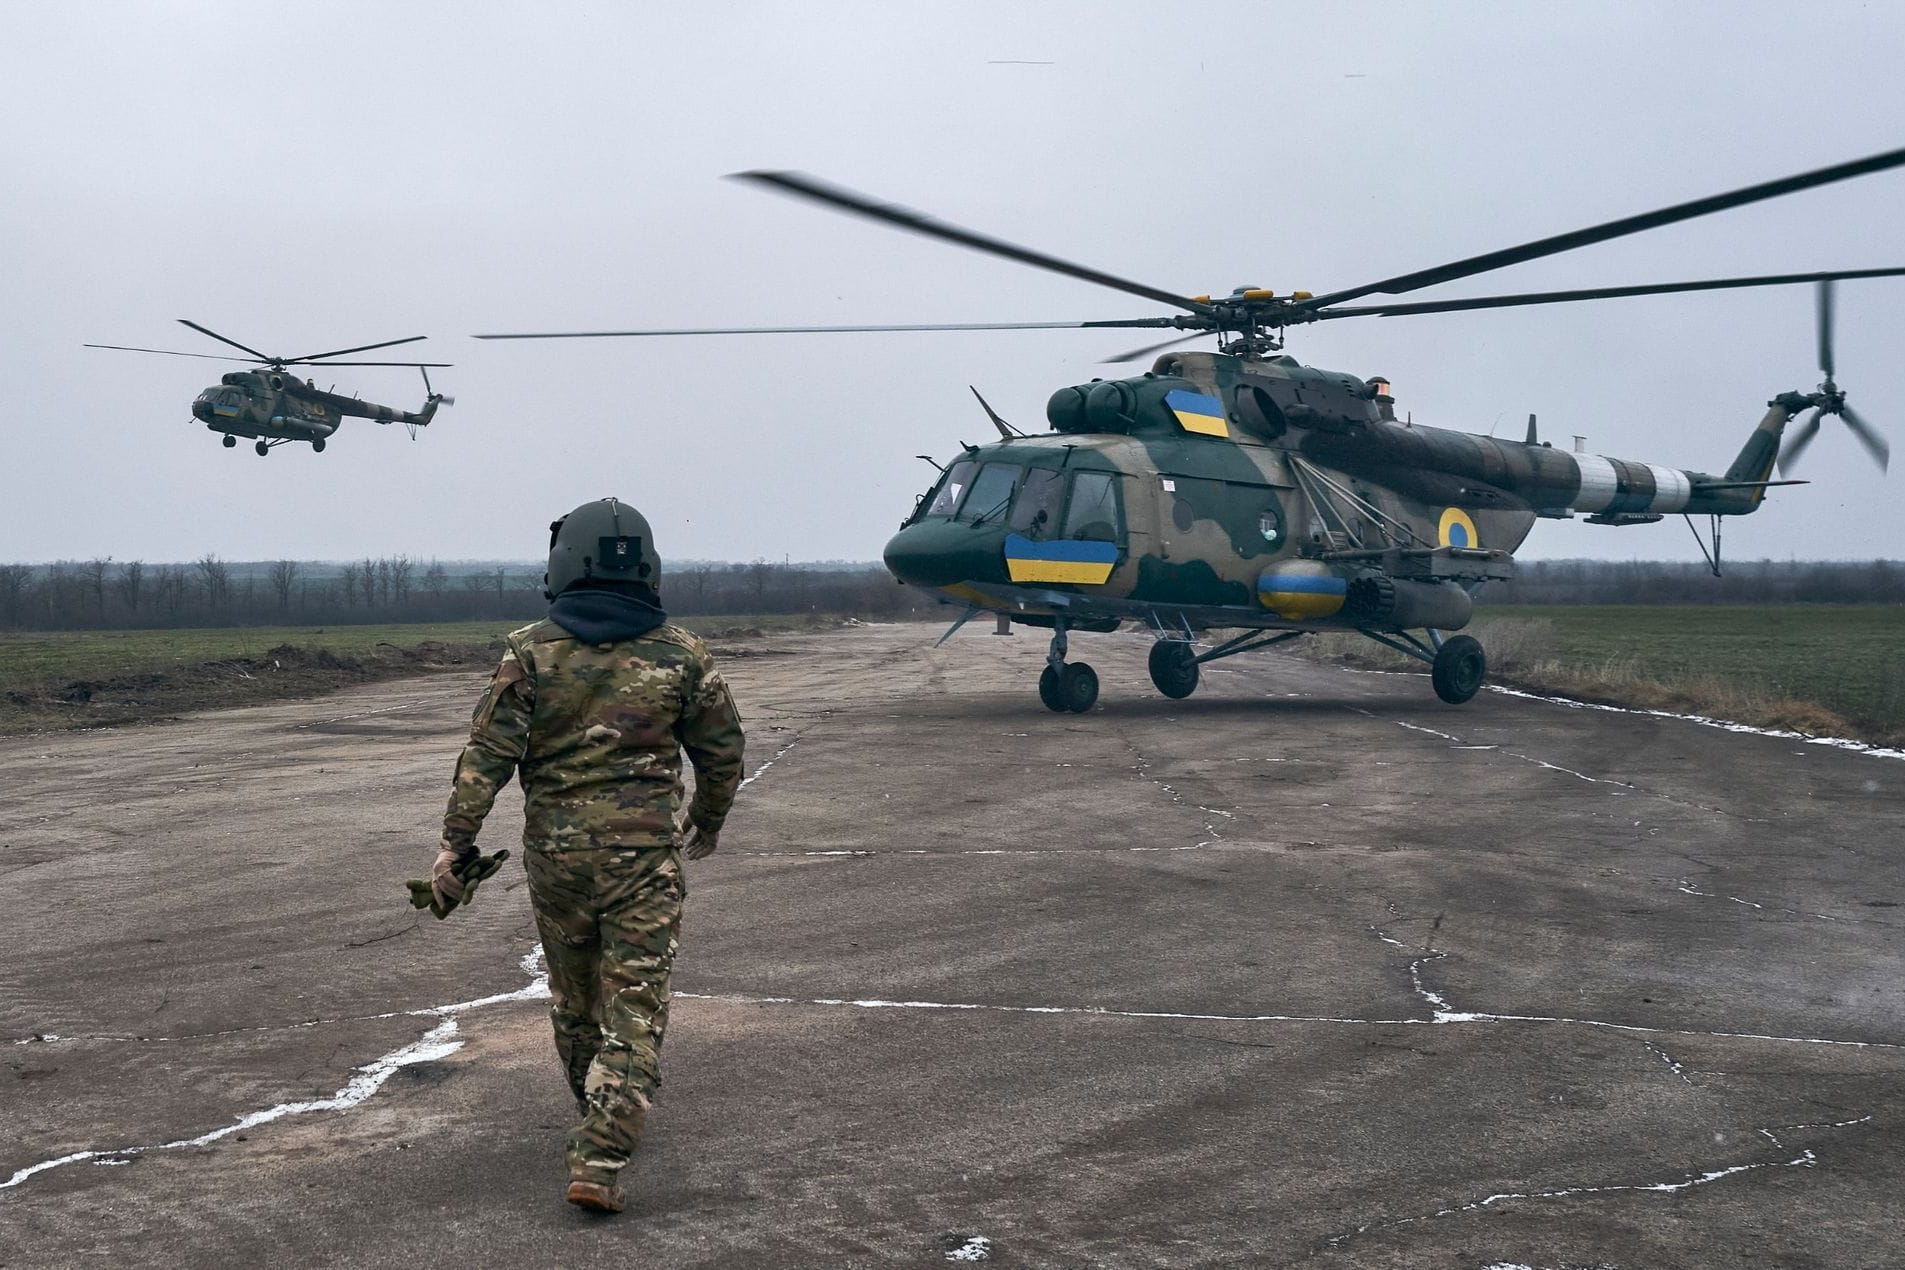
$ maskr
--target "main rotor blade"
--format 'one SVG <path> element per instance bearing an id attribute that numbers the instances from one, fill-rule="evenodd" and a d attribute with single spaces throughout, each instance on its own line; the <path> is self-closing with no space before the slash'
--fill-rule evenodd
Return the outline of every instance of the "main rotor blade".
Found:
<path id="1" fill-rule="evenodd" d="M 479 334 L 472 337 L 487 340 L 550 339 L 711 335 L 964 331 L 1101 328 L 1106 327 L 1172 327 L 1175 321 L 1172 317 L 1099 321 L 933 324 L 796 326 L 732 328 L 692 328 L 530 333 Z"/>
<path id="2" fill-rule="evenodd" d="M 1834 299 L 1833 283 L 1831 279 L 1822 279 L 1819 285 L 1816 300 L 1817 330 L 1820 367 L 1827 382 L 1833 379 L 1834 358 L 1833 353 Z"/>
<path id="3" fill-rule="evenodd" d="M 270 357 L 215 332 L 201 325 L 186 319 L 178 319 L 181 323 L 210 337 L 246 352 L 259 361 L 269 363 L 276 360 Z"/>
<path id="4" fill-rule="evenodd" d="M 1117 364 L 1136 361 L 1161 352 L 1167 349 L 1212 333 L 1207 331 L 1197 331 L 1186 335 L 1181 335 L 1165 341 L 1130 350 L 1117 355 L 1100 359 L 1102 364 Z"/>
<path id="5" fill-rule="evenodd" d="M 1571 302 L 1635 296 L 1820 282 L 1828 284 L 1835 279 L 1905 276 L 1905 268 L 1882 268 L 1705 280 L 1685 282 L 1476 297 L 1452 300 L 1331 308 L 1314 314 L 1320 320 L 1357 316 L 1391 316 Z"/>
<path id="6" fill-rule="evenodd" d="M 424 340 L 426 336 L 417 336 L 312 354 L 283 360 L 283 364 L 304 363 L 313 363 L 320 359 L 329 358 Z"/>
<path id="7" fill-rule="evenodd" d="M 304 359 L 299 359 L 290 365 L 320 366 L 327 367 L 342 366 L 440 368 L 447 368 L 455 364 L 441 363 L 427 363 L 384 361 L 312 361 Z"/>
<path id="8" fill-rule="evenodd" d="M 1125 279 L 930 218 L 906 208 L 880 203 L 859 193 L 818 180 L 803 173 L 783 171 L 750 171 L 732 174 L 734 179 L 746 180 L 857 215 L 884 222 L 908 230 L 1197 313 L 1212 313 L 1211 304 Z"/>
<path id="9" fill-rule="evenodd" d="M 1304 302 L 1303 307 L 1318 309 L 1371 294 L 1398 294 L 1485 272 L 1771 198 L 1862 175 L 1905 165 L 1905 148 L 1692 201 L 1446 264 L 1319 296 Z"/>
<path id="10" fill-rule="evenodd" d="M 134 351 L 233 362 L 245 360 L 223 355 L 217 355 L 129 346 L 119 346 L 87 343 L 82 346 L 86 347 L 124 351 Z"/>
<path id="11" fill-rule="evenodd" d="M 1795 434 L 1789 438 L 1778 459 L 1781 474 L 1788 474 L 1819 431 L 1823 408 L 1815 408 Z"/>
<path id="12" fill-rule="evenodd" d="M 1866 448 L 1882 471 L 1889 468 L 1889 446 L 1868 423 L 1848 405 L 1842 405 L 1839 413 L 1848 427 Z"/>

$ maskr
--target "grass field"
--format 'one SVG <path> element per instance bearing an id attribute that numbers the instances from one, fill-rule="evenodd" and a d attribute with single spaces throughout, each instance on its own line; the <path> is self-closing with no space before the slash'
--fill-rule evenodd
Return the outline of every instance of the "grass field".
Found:
<path id="1" fill-rule="evenodd" d="M 348 684 L 439 670 L 487 667 L 500 655 L 503 636 L 519 622 L 460 622 L 435 624 L 66 632 L 0 635 L 0 735 L 126 723 L 196 710 L 318 693 Z M 682 624 L 710 638 L 746 631 L 802 629 L 840 619 L 777 615 L 685 618 Z"/>
<path id="2" fill-rule="evenodd" d="M 1743 722 L 1894 744 L 1905 743 L 1905 606 L 1483 606 L 1471 631 L 1485 644 L 1496 681 L 1612 704 L 1707 714 Z M 0 734 L 127 722 L 196 709 L 318 692 L 347 683 L 489 664 L 509 623 L 465 622 L 444 624 L 90 632 L 0 636 Z M 1356 635 L 1333 635 L 1306 642 L 1319 655 L 1374 665 L 1414 665 Z M 804 629 L 829 618 L 740 616 L 685 620 L 685 624 L 711 638 L 742 630 Z"/>
<path id="3" fill-rule="evenodd" d="M 1905 738 L 1905 605 L 1789 605 L 1785 606 L 1482 606 L 1470 631 L 1485 643 L 1492 679 L 1612 704 L 1710 714 L 1745 722 L 1896 744 Z M 1323 645 L 1327 653 L 1358 658 L 1395 656 L 1358 637 L 1332 637 Z"/>

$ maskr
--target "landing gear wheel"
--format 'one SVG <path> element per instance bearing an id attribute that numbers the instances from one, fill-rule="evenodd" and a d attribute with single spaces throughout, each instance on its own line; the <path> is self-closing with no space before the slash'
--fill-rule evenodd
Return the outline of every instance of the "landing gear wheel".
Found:
<path id="1" fill-rule="evenodd" d="M 326 446 L 326 441 L 321 437 L 310 442 L 314 453 L 322 453 Z"/>
<path id="2" fill-rule="evenodd" d="M 1479 691 L 1486 677 L 1487 661 L 1482 645 L 1472 637 L 1459 635 L 1444 641 L 1432 664 L 1432 684 L 1439 698 L 1450 704 L 1461 704 L 1468 701 Z"/>
<path id="3" fill-rule="evenodd" d="M 1064 709 L 1081 714 L 1090 710 L 1097 700 L 1099 689 L 1098 677 L 1089 665 L 1081 662 L 1068 664 L 1060 675 L 1059 693 Z"/>
<path id="4" fill-rule="evenodd" d="M 237 442 L 237 438 L 232 435 L 228 434 L 222 437 L 222 445 L 227 448 L 232 448 L 236 446 Z"/>
<path id="5" fill-rule="evenodd" d="M 1052 712 L 1064 712 L 1067 708 L 1060 694 L 1061 674 L 1057 668 L 1047 664 L 1039 677 L 1038 691 L 1041 702 Z"/>
<path id="6" fill-rule="evenodd" d="M 254 448 L 257 454 L 262 457 L 267 455 L 269 451 L 269 446 L 267 442 L 263 440 L 258 440 L 255 444 Z"/>
<path id="7" fill-rule="evenodd" d="M 1199 684 L 1200 671 L 1191 645 L 1177 640 L 1161 640 L 1153 644 L 1149 657 L 1149 673 L 1153 683 L 1164 696 L 1181 700 L 1191 695 Z"/>

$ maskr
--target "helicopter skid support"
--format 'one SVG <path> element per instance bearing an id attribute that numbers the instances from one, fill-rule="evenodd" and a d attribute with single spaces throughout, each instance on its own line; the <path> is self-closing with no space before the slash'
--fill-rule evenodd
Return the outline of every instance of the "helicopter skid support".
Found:
<path id="1" fill-rule="evenodd" d="M 1257 631 L 1249 631 L 1224 642 L 1193 658 L 1194 663 L 1199 665 L 1243 653 L 1250 652 L 1299 638 L 1310 632 L 1302 631 L 1287 631 L 1268 633 Z"/>
<path id="2" fill-rule="evenodd" d="M 1709 515 L 1709 535 L 1711 542 L 1711 550 L 1708 549 L 1707 540 L 1703 539 L 1691 516 L 1683 513 L 1683 517 L 1693 535 L 1705 558 L 1712 575 L 1717 578 L 1723 576 L 1723 568 L 1721 551 L 1722 541 L 1722 517 L 1717 514 Z"/>
<path id="3" fill-rule="evenodd" d="M 1433 664 L 1443 642 L 1442 632 L 1432 629 L 1425 631 L 1430 639 L 1426 642 L 1410 632 L 1399 632 L 1392 634 L 1359 627 L 1359 633 L 1400 653 L 1428 664 Z"/>

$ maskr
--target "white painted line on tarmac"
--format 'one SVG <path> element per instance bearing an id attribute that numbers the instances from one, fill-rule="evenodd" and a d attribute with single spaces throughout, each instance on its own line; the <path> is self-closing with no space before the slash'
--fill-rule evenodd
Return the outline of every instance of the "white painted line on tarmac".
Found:
<path id="1" fill-rule="evenodd" d="M 1513 1015 L 1436 1008 L 1427 1018 L 1385 1018 L 1133 1010 L 1091 1006 L 1038 1005 L 1026 1006 L 987 1003 L 869 998 L 818 998 L 676 991 L 671 994 L 674 1000 L 700 1000 L 720 1004 L 969 1013 L 1084 1016 L 1138 1020 L 1175 1020 L 1251 1024 L 1284 1023 L 1373 1027 L 1411 1027 L 1471 1024 L 1532 1024 L 1592 1027 L 1635 1035 L 1738 1040 L 1905 1052 L 1905 1043 L 1672 1028 L 1560 1016 Z"/>
<path id="2" fill-rule="evenodd" d="M 1488 691 L 1508 696 L 1554 704 L 1572 708 L 1684 721 L 1729 732 L 1789 740 L 1844 750 L 1877 758 L 1905 760 L 1905 749 L 1894 749 L 1843 738 L 1826 737 L 1793 731 L 1761 728 L 1705 716 L 1657 710 L 1613 706 L 1533 693 L 1491 684 L 1485 686 Z"/>
<path id="3" fill-rule="evenodd" d="M 1414 1217 L 1369 1223 L 1331 1237 L 1325 1241 L 1325 1246 L 1335 1248 L 1369 1231 L 1383 1231 L 1479 1210 L 1511 1201 L 1540 1200 L 1622 1192 L 1635 1193 L 1675 1194 L 1737 1175 L 1765 1169 L 1811 1168 L 1819 1159 L 1811 1149 L 1803 1149 L 1796 1157 L 1738 1164 L 1686 1175 L 1679 1181 L 1576 1186 L 1540 1191 L 1496 1193 L 1478 1200 Z M 1869 1115 L 1837 1123 L 1802 1127 L 1815 1128 L 1842 1128 L 1869 1122 L 1874 1118 Z"/>
<path id="4" fill-rule="evenodd" d="M 417 1040 L 391 1051 L 356 1069 L 348 1083 L 328 1098 L 284 1103 L 242 1115 L 232 1124 L 189 1138 L 118 1148 L 79 1151 L 21 1168 L 0 1185 L 0 1191 L 15 1188 L 37 1175 L 62 1166 L 87 1161 L 103 1164 L 123 1164 L 140 1155 L 202 1146 L 285 1117 L 321 1112 L 351 1110 L 376 1094 L 396 1071 L 404 1067 L 446 1057 L 459 1051 L 465 1042 L 455 1039 L 459 1030 L 458 1016 L 466 1012 L 508 1002 L 537 999 L 548 996 L 548 975 L 537 967 L 542 954 L 538 948 L 522 958 L 521 968 L 533 978 L 521 989 L 466 1001 L 372 1017 L 431 1017 L 441 1020 Z"/>

